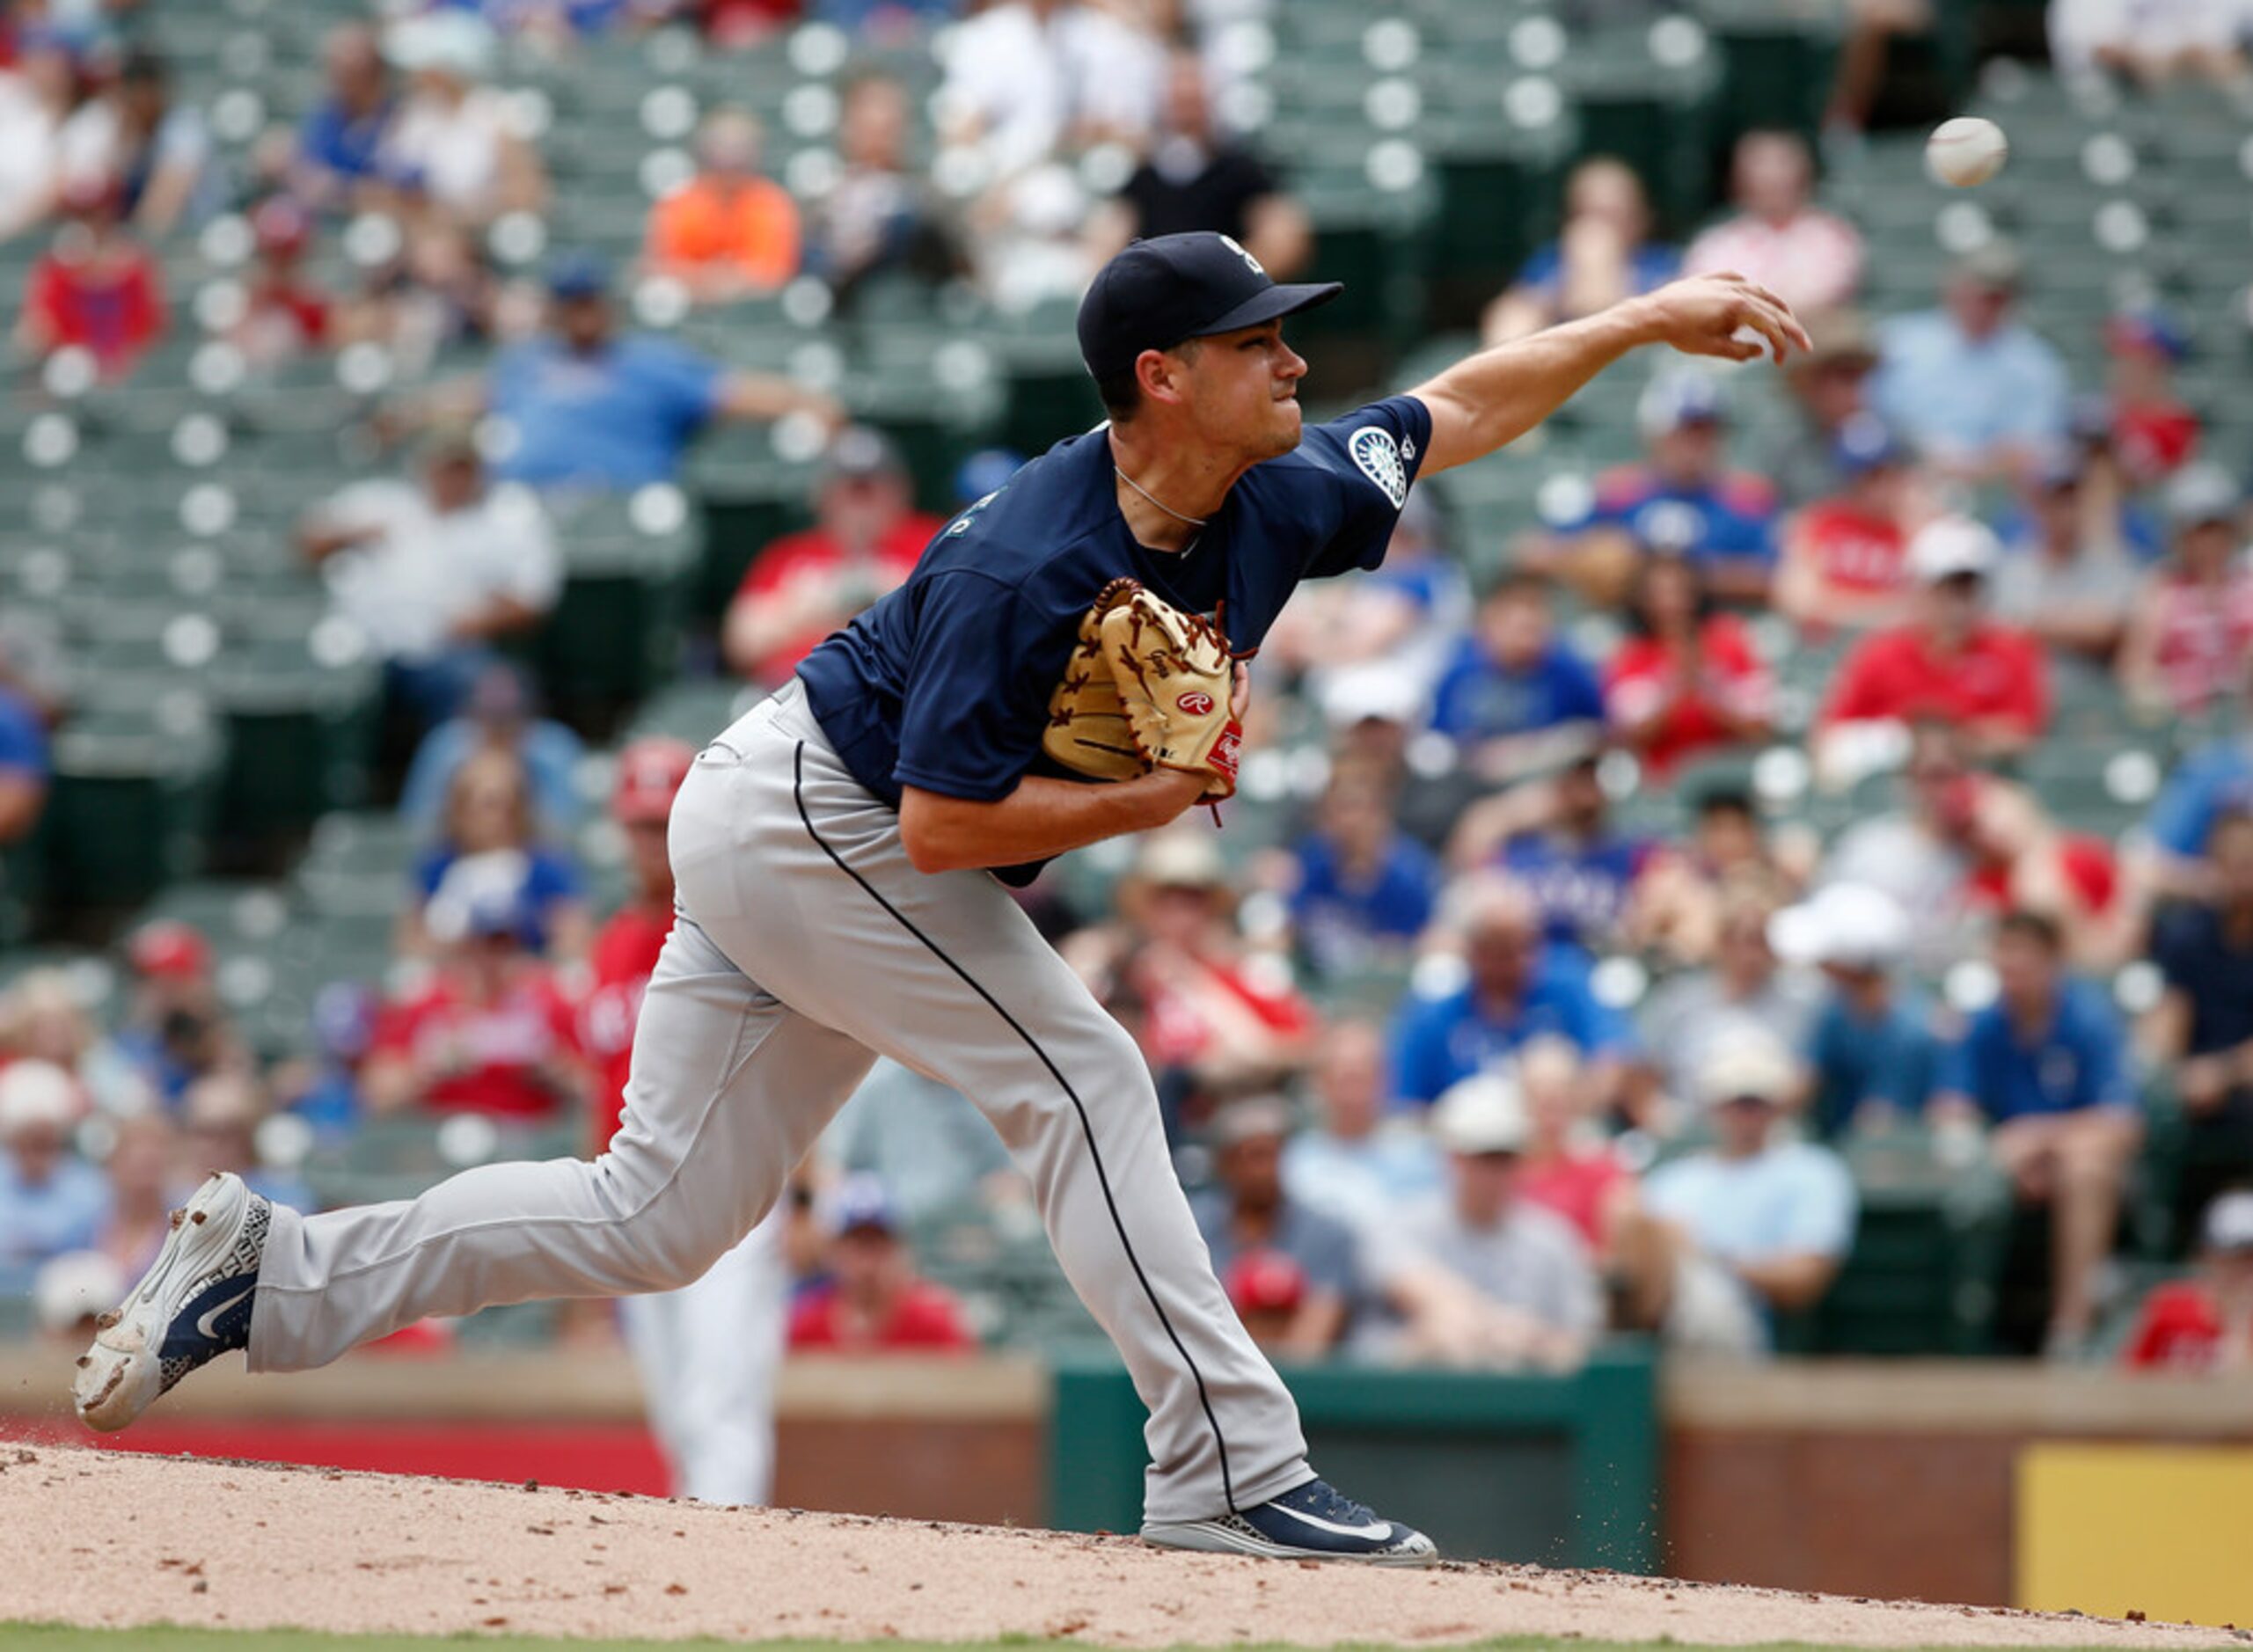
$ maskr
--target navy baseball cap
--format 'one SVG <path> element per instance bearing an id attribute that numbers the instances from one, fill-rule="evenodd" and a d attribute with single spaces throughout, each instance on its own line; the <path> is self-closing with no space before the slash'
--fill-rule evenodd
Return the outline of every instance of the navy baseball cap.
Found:
<path id="1" fill-rule="evenodd" d="M 1885 422 L 1876 415 L 1862 412 L 1852 416 L 1841 426 L 1833 444 L 1833 458 L 1838 466 L 1849 476 L 1859 477 L 1875 469 L 1906 464 L 1910 457 L 1908 450 Z"/>
<path id="2" fill-rule="evenodd" d="M 551 296 L 564 302 L 605 296 L 611 287 L 611 273 L 606 263 L 595 253 L 574 251 L 559 255 L 551 264 L 546 271 L 546 284 Z"/>
<path id="3" fill-rule="evenodd" d="M 1253 326 L 1328 303 L 1343 289 L 1338 282 L 1280 284 L 1273 281 L 1254 257 L 1230 237 L 1205 230 L 1136 240 L 1110 259 L 1096 275 L 1077 312 L 1077 334 L 1085 364 L 1099 381 L 1130 369 L 1144 349 L 1168 350 L 1190 339 Z"/>

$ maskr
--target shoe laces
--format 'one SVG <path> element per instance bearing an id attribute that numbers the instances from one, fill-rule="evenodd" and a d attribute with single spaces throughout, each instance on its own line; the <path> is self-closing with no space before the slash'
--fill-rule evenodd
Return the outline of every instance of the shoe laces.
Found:
<path id="1" fill-rule="evenodd" d="M 1278 1496 L 1274 1501 L 1302 1514 L 1346 1525 L 1365 1525 L 1374 1524 L 1379 1518 L 1368 1508 L 1343 1495 L 1324 1480 L 1318 1479 Z"/>

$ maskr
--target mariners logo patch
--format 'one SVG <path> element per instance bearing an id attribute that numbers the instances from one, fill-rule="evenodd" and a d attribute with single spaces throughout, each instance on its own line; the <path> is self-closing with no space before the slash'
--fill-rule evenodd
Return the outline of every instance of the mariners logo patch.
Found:
<path id="1" fill-rule="evenodd" d="M 1382 428 L 1369 425 L 1356 430 L 1349 439 L 1349 452 L 1360 471 L 1385 494 L 1396 510 L 1403 508 L 1408 486 L 1401 453 L 1393 435 Z"/>

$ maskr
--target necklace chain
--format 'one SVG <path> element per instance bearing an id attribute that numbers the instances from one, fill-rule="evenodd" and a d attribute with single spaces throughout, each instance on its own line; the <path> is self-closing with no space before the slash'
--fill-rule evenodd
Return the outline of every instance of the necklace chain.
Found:
<path id="1" fill-rule="evenodd" d="M 1188 515 L 1169 507 L 1114 464 L 1115 475 L 1155 508 L 1178 521 L 1196 528 L 1207 525 L 1209 519 Z"/>

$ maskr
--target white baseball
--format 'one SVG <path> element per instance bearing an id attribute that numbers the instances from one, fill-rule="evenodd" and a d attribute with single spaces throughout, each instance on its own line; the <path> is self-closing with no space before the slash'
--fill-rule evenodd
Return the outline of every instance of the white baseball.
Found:
<path id="1" fill-rule="evenodd" d="M 1931 133 L 1926 150 L 1927 169 L 1935 181 L 1955 187 L 1971 187 L 1987 181 L 2001 169 L 2008 156 L 2008 143 L 2002 129 L 1993 121 L 1980 117 L 1956 117 L 1942 123 Z"/>

